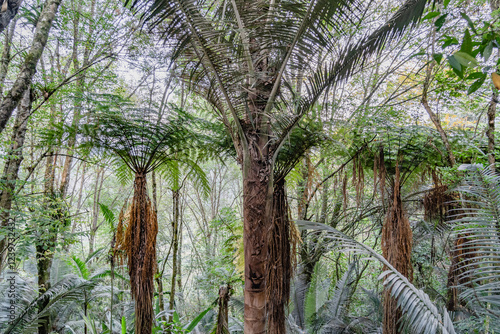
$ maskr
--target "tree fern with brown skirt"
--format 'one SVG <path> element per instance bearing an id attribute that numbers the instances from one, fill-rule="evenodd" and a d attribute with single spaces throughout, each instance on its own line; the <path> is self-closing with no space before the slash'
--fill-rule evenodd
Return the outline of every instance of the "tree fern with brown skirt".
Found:
<path id="1" fill-rule="evenodd" d="M 84 136 L 89 139 L 84 143 L 92 150 L 111 152 L 134 173 L 134 192 L 128 212 L 128 218 L 125 225 L 125 233 L 119 228 L 117 232 L 116 248 L 124 251 L 128 265 L 132 296 L 135 301 L 135 334 L 151 334 L 154 315 L 153 307 L 154 275 L 156 268 L 156 238 L 158 230 L 157 215 L 148 196 L 147 183 L 147 174 L 161 167 L 170 163 L 181 156 L 187 159 L 185 155 L 181 155 L 181 147 L 185 148 L 189 145 L 188 130 L 183 124 L 188 124 L 191 118 L 179 111 L 174 113 L 167 119 L 159 119 L 155 113 L 149 110 L 125 107 L 121 110 L 113 110 L 108 108 L 95 114 L 95 124 L 84 126 Z"/>

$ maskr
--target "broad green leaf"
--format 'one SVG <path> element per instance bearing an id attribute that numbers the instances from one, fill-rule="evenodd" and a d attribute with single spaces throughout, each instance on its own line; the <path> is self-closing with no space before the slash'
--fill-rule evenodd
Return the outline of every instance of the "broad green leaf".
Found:
<path id="1" fill-rule="evenodd" d="M 464 13 L 466 12 L 462 12 L 461 14 L 462 18 L 464 18 L 467 22 L 472 31 L 476 34 L 477 34 L 477 32 L 474 25 L 472 21 L 467 14 Z"/>
<path id="2" fill-rule="evenodd" d="M 456 74 L 461 78 L 463 78 L 463 74 L 462 65 L 458 62 L 454 56 L 453 54 L 452 56 L 448 56 L 447 58 L 450 65 Z"/>
<path id="3" fill-rule="evenodd" d="M 191 322 L 186 328 L 187 332 L 191 332 L 202 319 L 211 309 L 213 307 L 209 307 L 201 313 L 194 319 Z"/>
<path id="4" fill-rule="evenodd" d="M 123 334 L 127 334 L 126 331 L 126 319 L 123 315 L 122 317 L 121 322 L 121 333 Z"/>
<path id="5" fill-rule="evenodd" d="M 442 48 L 445 48 L 452 45 L 458 45 L 458 40 L 456 38 L 452 37 L 448 37 L 445 41 L 442 46 Z"/>
<path id="6" fill-rule="evenodd" d="M 434 60 L 439 64 L 441 63 L 443 56 L 443 54 L 441 53 L 436 53 L 432 55 Z"/>
<path id="7" fill-rule="evenodd" d="M 486 75 L 482 72 L 478 71 L 479 72 L 475 72 L 471 74 L 466 77 L 467 80 L 478 79 L 483 77 Z"/>
<path id="8" fill-rule="evenodd" d="M 174 310 L 173 317 L 173 322 L 175 323 L 179 323 L 180 321 L 178 313 L 175 311 Z"/>
<path id="9" fill-rule="evenodd" d="M 469 87 L 468 92 L 469 95 L 473 93 L 479 89 L 482 85 L 484 82 L 486 78 L 486 73 L 484 73 L 482 77 L 477 80 Z"/>
<path id="10" fill-rule="evenodd" d="M 467 53 L 460 51 L 456 52 L 453 55 L 457 61 L 463 66 L 468 67 L 473 67 L 478 65 L 477 61 L 474 57 Z"/>
<path id="11" fill-rule="evenodd" d="M 468 29 L 466 29 L 464 35 L 464 36 L 460 50 L 460 51 L 465 53 L 470 54 L 472 53 L 472 40 Z"/>
<path id="12" fill-rule="evenodd" d="M 438 12 L 431 12 L 427 14 L 422 18 L 422 20 L 426 20 L 431 19 L 440 15 L 442 13 Z"/>
<path id="13" fill-rule="evenodd" d="M 436 31 L 439 31 L 442 27 L 446 20 L 446 18 L 448 15 L 449 14 L 446 14 L 442 15 L 435 21 Z"/>
<path id="14" fill-rule="evenodd" d="M 490 41 L 486 46 L 482 54 L 483 57 L 485 61 L 488 61 L 492 53 L 493 47 L 493 41 Z"/>
<path id="15" fill-rule="evenodd" d="M 444 9 L 446 9 L 450 1 L 451 0 L 444 0 L 443 3 Z"/>

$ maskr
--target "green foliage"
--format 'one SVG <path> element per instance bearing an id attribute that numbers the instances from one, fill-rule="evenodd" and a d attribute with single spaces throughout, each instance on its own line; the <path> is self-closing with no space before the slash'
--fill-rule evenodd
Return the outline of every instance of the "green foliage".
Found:
<path id="1" fill-rule="evenodd" d="M 396 300 L 404 315 L 403 322 L 404 325 L 420 333 L 430 334 L 439 332 L 444 333 L 455 333 L 454 327 L 448 312 L 444 308 L 440 311 L 431 301 L 427 294 L 410 283 L 407 278 L 401 274 L 381 255 L 365 244 L 356 241 L 350 237 L 327 225 L 305 221 L 296 221 L 303 228 L 307 228 L 326 232 L 326 237 L 330 238 L 336 242 L 336 250 L 344 252 L 351 252 L 355 254 L 365 254 L 385 265 L 388 269 L 379 276 L 379 280 L 383 280 L 385 286 L 391 289 L 391 294 Z"/>
<path id="2" fill-rule="evenodd" d="M 460 275 L 460 283 L 459 287 L 461 300 L 467 303 L 468 307 L 484 314 L 492 314 L 491 323 L 492 327 L 499 326 L 500 302 L 498 288 L 498 282 L 500 275 L 497 268 L 500 254 L 500 244 L 498 240 L 500 233 L 500 176 L 488 168 L 481 169 L 473 165 L 464 165 L 463 169 L 470 170 L 462 185 L 456 189 L 464 196 L 459 203 L 462 207 L 463 212 L 455 214 L 451 222 L 454 226 L 454 233 L 457 238 L 464 239 L 463 252 L 470 254 L 470 262 L 464 264 L 464 270 Z"/>

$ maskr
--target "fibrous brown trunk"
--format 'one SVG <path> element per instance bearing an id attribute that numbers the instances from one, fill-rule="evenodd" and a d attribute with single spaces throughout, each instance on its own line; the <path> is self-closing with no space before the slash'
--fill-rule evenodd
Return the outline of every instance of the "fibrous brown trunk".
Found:
<path id="1" fill-rule="evenodd" d="M 285 313 L 285 309 L 288 303 L 290 294 L 290 279 L 292 275 L 291 250 L 291 235 L 288 205 L 285 188 L 285 179 L 281 178 L 275 182 L 273 196 L 273 205 L 272 224 L 270 232 L 268 236 L 268 260 L 266 264 L 267 278 L 267 294 L 268 332 L 275 334 L 282 334 L 286 333 L 285 322 L 286 317 Z"/>
<path id="2" fill-rule="evenodd" d="M 32 101 L 30 88 L 25 93 L 18 108 L 11 142 L 12 142 L 7 155 L 8 156 L 0 182 L 1 189 L 0 196 L 0 217 L 2 229 L 8 226 L 12 204 L 14 197 L 14 192 L 20 166 L 23 160 L 23 148 L 29 115 L 31 111 Z M 3 266 L 3 260 L 6 256 L 4 249 L 6 245 L 5 243 L 6 239 L 2 239 L 0 242 L 0 271 Z"/>
<path id="3" fill-rule="evenodd" d="M 454 243 L 450 258 L 451 258 L 451 263 L 448 274 L 448 280 L 447 284 L 448 290 L 447 309 L 450 311 L 457 311 L 465 304 L 459 300 L 459 295 L 458 286 L 466 284 L 472 288 L 471 278 L 463 275 L 463 273 L 470 269 L 475 265 L 473 260 L 476 256 L 476 249 L 471 249 L 471 245 L 463 247 L 469 243 L 470 243 L 470 239 L 463 235 L 458 235 Z"/>
<path id="4" fill-rule="evenodd" d="M 244 297 L 245 304 L 244 315 L 244 323 L 245 333 L 252 334 L 266 333 L 266 264 L 268 249 L 268 234 L 270 230 L 270 206 L 268 202 L 269 184 L 272 180 L 272 167 L 268 160 L 260 156 L 262 151 L 257 148 L 256 140 L 249 150 L 249 158 L 243 168 L 243 197 L 244 237 L 245 276 Z"/>
<path id="5" fill-rule="evenodd" d="M 157 217 L 147 193 L 146 177 L 145 173 L 136 173 L 134 184 L 134 194 L 130 210 L 130 215 L 125 237 L 125 245 L 128 261 L 128 265 L 132 295 L 135 302 L 135 334 L 151 334 L 154 314 L 153 307 L 153 299 L 154 285 L 153 280 L 156 267 L 156 238 L 158 230 Z"/>
<path id="6" fill-rule="evenodd" d="M 43 9 L 37 24 L 35 33 L 31 47 L 20 70 L 20 72 L 11 89 L 0 105 L 0 133 L 3 131 L 15 108 L 21 99 L 25 91 L 29 86 L 36 71 L 37 64 L 42 54 L 48 39 L 49 32 L 60 4 L 62 0 L 47 0 L 44 5 Z"/>
<path id="7" fill-rule="evenodd" d="M 402 205 L 400 190 L 401 186 L 400 181 L 400 172 L 397 166 L 392 193 L 392 201 L 388 210 L 382 230 L 382 246 L 383 256 L 403 275 L 412 281 L 413 273 L 411 263 L 412 237 L 412 231 L 407 217 Z M 384 307 L 383 330 L 383 334 L 396 334 L 401 333 L 399 330 L 402 313 L 395 300 L 391 295 L 390 290 L 386 289 L 384 292 Z"/>

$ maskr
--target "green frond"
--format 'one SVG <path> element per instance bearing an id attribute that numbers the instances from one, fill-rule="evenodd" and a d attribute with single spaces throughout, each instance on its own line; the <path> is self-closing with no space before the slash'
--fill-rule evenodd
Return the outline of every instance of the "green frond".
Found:
<path id="1" fill-rule="evenodd" d="M 87 280 L 90 274 L 89 270 L 86 265 L 86 263 L 74 255 L 71 258 L 73 267 L 74 267 L 80 277 Z"/>
<path id="2" fill-rule="evenodd" d="M 314 230 L 324 233 L 326 238 L 332 239 L 336 244 L 335 249 L 342 252 L 349 252 L 359 255 L 368 255 L 370 259 L 375 259 L 388 268 L 388 270 L 382 273 L 378 278 L 384 281 L 384 285 L 391 289 L 391 294 L 395 298 L 403 313 L 403 324 L 418 333 L 433 334 L 439 332 L 449 334 L 455 333 L 453 325 L 447 312 L 444 308 L 440 311 L 430 300 L 429 296 L 424 292 L 416 287 L 411 283 L 388 262 L 385 258 L 370 247 L 353 239 L 328 225 L 301 220 L 296 222 L 300 227 Z"/>
<path id="3" fill-rule="evenodd" d="M 17 306 L 23 306 L 19 310 L 16 317 L 9 326 L 5 323 L 7 326 L 2 333 L 7 334 L 30 334 L 36 332 L 39 324 L 39 319 L 49 314 L 50 310 L 57 306 L 83 300 L 83 291 L 88 291 L 94 288 L 97 283 L 85 280 L 73 275 L 68 275 L 48 289 L 45 293 L 35 298 L 36 292 L 32 291 L 30 295 L 24 296 L 25 303 Z M 39 310 L 38 306 L 42 300 L 49 301 L 43 310 Z M 21 284 L 16 283 L 19 287 Z"/>
<path id="4" fill-rule="evenodd" d="M 461 245 L 462 253 L 465 258 L 458 258 L 460 272 L 458 276 L 459 284 L 460 298 L 471 306 L 475 305 L 490 313 L 500 316 L 500 214 L 500 175 L 492 171 L 489 166 L 483 169 L 479 168 L 467 174 L 463 182 L 457 189 L 462 194 L 464 199 L 458 203 L 462 206 L 450 222 L 454 227 L 454 236 L 463 241 Z"/>
<path id="5" fill-rule="evenodd" d="M 98 203 L 102 214 L 107 223 L 109 224 L 112 230 L 114 230 L 115 216 L 113 212 L 109 209 L 109 207 L 101 203 Z"/>

